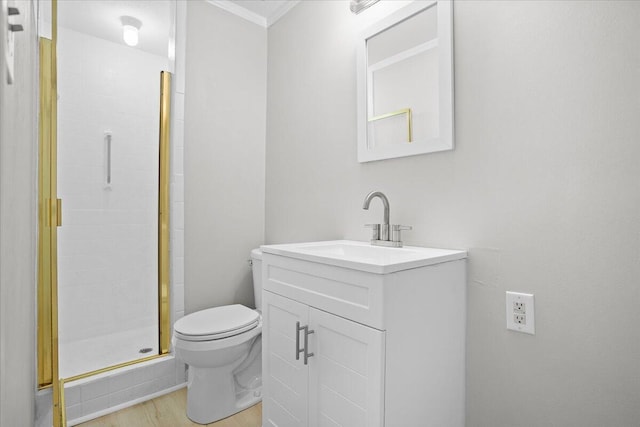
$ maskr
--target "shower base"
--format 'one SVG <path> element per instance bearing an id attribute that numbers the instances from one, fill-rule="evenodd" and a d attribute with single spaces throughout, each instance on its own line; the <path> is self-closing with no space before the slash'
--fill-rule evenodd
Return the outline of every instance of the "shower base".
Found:
<path id="1" fill-rule="evenodd" d="M 98 336 L 82 340 L 63 342 L 59 342 L 59 372 L 61 378 L 67 378 L 130 361 L 158 354 L 158 329 L 157 324 L 147 327 L 106 335 Z M 141 354 L 140 350 L 149 348 L 152 349 Z"/>

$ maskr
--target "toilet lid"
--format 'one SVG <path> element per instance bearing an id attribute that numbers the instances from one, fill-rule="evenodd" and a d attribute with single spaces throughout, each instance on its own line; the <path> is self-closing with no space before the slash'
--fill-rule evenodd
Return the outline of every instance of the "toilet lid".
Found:
<path id="1" fill-rule="evenodd" d="M 175 323 L 174 328 L 176 336 L 186 340 L 195 341 L 199 341 L 219 339 L 240 334 L 256 327 L 259 322 L 259 313 L 240 304 L 212 308 L 192 313 L 182 318 Z"/>

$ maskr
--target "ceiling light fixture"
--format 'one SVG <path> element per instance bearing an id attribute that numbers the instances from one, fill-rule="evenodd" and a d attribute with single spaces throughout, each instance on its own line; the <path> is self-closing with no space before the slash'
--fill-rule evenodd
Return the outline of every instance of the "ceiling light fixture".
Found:
<path id="1" fill-rule="evenodd" d="M 121 20 L 123 27 L 123 39 L 126 44 L 130 46 L 135 46 L 138 44 L 139 38 L 138 34 L 139 30 L 142 25 L 141 21 L 133 17 L 129 16 L 122 16 Z"/>

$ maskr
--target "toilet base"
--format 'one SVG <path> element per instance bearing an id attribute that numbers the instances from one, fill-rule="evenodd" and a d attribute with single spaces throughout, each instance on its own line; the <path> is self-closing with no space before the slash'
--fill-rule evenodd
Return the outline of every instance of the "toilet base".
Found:
<path id="1" fill-rule="evenodd" d="M 190 420 L 199 424 L 208 424 L 230 416 L 261 402 L 261 385 L 256 388 L 247 390 L 238 390 L 234 380 L 233 367 L 226 366 L 219 368 L 201 368 L 189 367 L 189 378 L 187 386 L 187 415 Z"/>
<path id="2" fill-rule="evenodd" d="M 187 417 L 197 424 L 209 424 L 237 413 L 261 401 L 262 384 L 261 359 L 261 336 L 262 326 L 261 322 L 253 329 L 227 338 L 203 341 L 192 341 L 179 338 L 174 334 L 172 341 L 176 358 L 189 366 L 187 388 Z"/>

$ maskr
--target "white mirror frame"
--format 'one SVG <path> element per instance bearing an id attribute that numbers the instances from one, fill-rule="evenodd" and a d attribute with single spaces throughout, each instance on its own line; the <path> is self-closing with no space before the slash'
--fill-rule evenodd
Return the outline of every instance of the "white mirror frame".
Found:
<path id="1" fill-rule="evenodd" d="M 417 0 L 369 27 L 362 32 L 358 40 L 357 53 L 357 88 L 358 104 L 357 117 L 358 139 L 358 159 L 360 163 L 393 158 L 409 156 L 448 150 L 452 150 L 454 145 L 453 100 L 453 49 L 452 0 L 435 0 L 431 1 Z M 439 136 L 425 141 L 419 141 L 396 146 L 387 146 L 370 148 L 367 139 L 368 101 L 367 40 L 393 26 L 431 7 L 437 3 L 438 35 L 439 110 Z"/>

